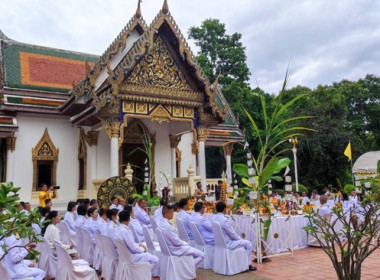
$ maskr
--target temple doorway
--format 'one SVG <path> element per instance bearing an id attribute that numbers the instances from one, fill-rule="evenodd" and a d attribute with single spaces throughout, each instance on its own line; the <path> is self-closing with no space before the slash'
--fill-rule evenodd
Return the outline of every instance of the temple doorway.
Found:
<path id="1" fill-rule="evenodd" d="M 147 156 L 145 152 L 144 140 L 148 134 L 149 138 L 150 136 L 153 143 L 152 148 L 152 153 L 154 156 L 154 137 L 149 134 L 149 131 L 143 123 L 139 119 L 134 119 L 124 128 L 123 139 L 119 152 L 119 160 L 121 167 L 119 170 L 120 176 L 125 176 L 124 171 L 128 163 L 130 163 L 133 170 L 133 177 L 132 182 L 136 189 L 137 193 L 141 194 L 143 190 L 145 174 L 145 169 L 148 165 L 148 161 Z M 155 171 L 153 170 L 149 170 L 149 173 Z M 153 160 L 154 163 L 154 157 Z"/>

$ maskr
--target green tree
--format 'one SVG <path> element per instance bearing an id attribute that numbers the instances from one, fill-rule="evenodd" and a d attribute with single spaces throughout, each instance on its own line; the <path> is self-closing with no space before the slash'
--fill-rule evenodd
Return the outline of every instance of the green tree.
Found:
<path id="1" fill-rule="evenodd" d="M 235 81 L 246 83 L 248 82 L 250 73 L 246 61 L 245 47 L 242 45 L 240 33 L 235 33 L 231 35 L 226 34 L 225 24 L 221 23 L 218 19 L 208 19 L 203 21 L 201 27 L 191 27 L 189 31 L 189 39 L 194 39 L 196 46 L 200 47 L 200 52 L 198 53 L 197 60 L 211 82 L 213 82 L 220 72 L 219 83 L 223 86 L 228 85 Z"/>
<path id="2" fill-rule="evenodd" d="M 13 183 L 9 183 L 7 184 L 1 184 L 0 189 L 0 242 L 3 241 L 8 237 L 14 235 L 23 238 L 29 238 L 29 242 L 23 247 L 29 250 L 29 259 L 37 259 L 39 253 L 28 246 L 31 243 L 39 242 L 38 236 L 30 225 L 34 223 L 42 227 L 42 223 L 40 221 L 41 216 L 37 208 L 33 209 L 28 215 L 18 210 L 17 206 L 20 201 L 18 193 L 20 188 L 13 187 Z M 4 254 L 0 257 L 0 261 L 2 261 L 4 257 L 13 247 L 4 247 L 0 249 L 4 250 Z"/>

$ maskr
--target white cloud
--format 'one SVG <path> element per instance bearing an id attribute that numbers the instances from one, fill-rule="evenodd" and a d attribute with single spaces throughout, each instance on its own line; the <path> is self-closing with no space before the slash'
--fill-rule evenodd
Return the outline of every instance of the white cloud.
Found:
<path id="1" fill-rule="evenodd" d="M 226 25 L 228 33 L 238 32 L 243 34 L 242 39 L 247 51 L 248 63 L 252 73 L 251 82 L 252 86 L 257 86 L 256 81 L 265 91 L 276 93 L 281 87 L 288 63 L 290 62 L 292 71 L 290 86 L 301 85 L 315 87 L 319 84 L 327 84 L 344 79 L 358 79 L 369 73 L 380 75 L 380 18 L 377 14 L 380 10 L 380 1 L 330 0 L 315 1 L 311 0 L 298 1 L 292 0 L 234 0 L 168 0 L 170 10 L 182 32 L 187 37 L 189 26 L 198 26 L 207 18 L 217 18 Z M 28 43 L 101 55 L 136 11 L 137 0 L 68 0 L 62 1 L 28 0 L 0 0 L 0 28 L 9 38 Z M 163 0 L 143 0 L 142 11 L 145 21 L 149 24 L 162 6 Z"/>

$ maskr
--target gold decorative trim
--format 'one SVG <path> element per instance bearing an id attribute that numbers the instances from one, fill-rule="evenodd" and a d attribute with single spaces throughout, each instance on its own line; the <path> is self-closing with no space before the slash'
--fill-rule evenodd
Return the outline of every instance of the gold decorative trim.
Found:
<path id="1" fill-rule="evenodd" d="M 191 150 L 193 155 L 197 155 L 197 154 L 199 151 L 199 143 L 200 142 L 196 141 L 195 142 L 191 144 Z"/>
<path id="2" fill-rule="evenodd" d="M 149 116 L 152 122 L 157 122 L 160 124 L 162 124 L 164 122 L 169 122 L 171 118 L 170 114 L 167 111 L 162 105 L 160 105 L 156 107 Z"/>
<path id="3" fill-rule="evenodd" d="M 148 114 L 148 104 L 146 103 L 136 102 L 136 114 Z"/>
<path id="4" fill-rule="evenodd" d="M 206 141 L 210 132 L 210 130 L 205 127 L 198 127 L 197 130 L 198 136 L 198 140 L 201 141 Z"/>
<path id="5" fill-rule="evenodd" d="M 175 135 L 169 135 L 170 142 L 171 148 L 177 148 L 178 145 L 181 140 L 181 136 Z"/>
<path id="6" fill-rule="evenodd" d="M 37 191 L 38 169 L 38 161 L 53 161 L 52 180 L 52 185 L 56 185 L 57 166 L 58 160 L 59 149 L 56 148 L 51 139 L 48 132 L 48 129 L 46 128 L 43 135 L 40 140 L 34 148 L 32 148 L 33 173 L 33 191 Z"/>
<path id="7" fill-rule="evenodd" d="M 121 93 L 121 97 L 125 94 L 132 94 L 130 93 L 139 94 L 143 94 L 147 95 L 151 97 L 157 96 L 158 97 L 169 97 L 179 99 L 192 100 L 202 102 L 204 98 L 202 93 L 197 91 L 177 89 L 178 88 L 165 88 L 154 86 L 125 83 L 119 86 L 119 92 Z"/>
<path id="8" fill-rule="evenodd" d="M 172 113 L 174 117 L 183 117 L 183 107 L 181 106 L 176 105 L 174 106 L 173 107 L 173 113 Z"/>
<path id="9" fill-rule="evenodd" d="M 110 139 L 113 138 L 119 138 L 120 126 L 120 122 L 116 120 L 112 119 L 109 120 L 101 118 L 102 125 L 106 133 Z"/>
<path id="10" fill-rule="evenodd" d="M 16 147 L 16 143 L 17 137 L 14 136 L 14 133 L 12 133 L 12 136 L 6 138 L 7 151 L 10 152 L 14 152 Z"/>
<path id="11" fill-rule="evenodd" d="M 87 175 L 87 154 L 86 139 L 87 137 L 83 129 L 84 128 L 80 128 L 79 142 L 78 145 L 78 161 L 83 160 L 83 169 L 84 167 L 83 176 L 84 176 L 83 181 L 83 186 L 81 186 L 79 185 L 80 181 L 80 178 L 79 177 L 78 183 L 78 192 L 81 190 L 86 190 L 87 188 L 87 179 L 86 181 Z M 80 177 L 80 170 L 79 171 L 79 175 Z M 79 167 L 80 169 L 80 164 L 79 163 Z"/>
<path id="12" fill-rule="evenodd" d="M 179 105 L 191 107 L 199 107 L 203 105 L 203 103 L 202 102 L 192 101 L 178 100 L 166 98 L 159 97 L 155 98 L 147 96 L 122 95 L 121 97 L 119 94 L 118 98 L 123 101 L 136 101 L 154 103 L 153 105 L 157 104 L 157 103 L 173 105 Z M 171 113 L 171 109 L 167 108 Z M 151 111 L 151 110 L 152 109 L 148 110 Z"/>
<path id="13" fill-rule="evenodd" d="M 102 68 L 107 67 L 107 64 L 114 55 L 119 52 L 120 48 L 125 49 L 126 45 L 126 41 L 132 31 L 139 26 L 145 32 L 148 28 L 142 16 L 141 15 L 141 11 L 138 6 L 135 14 L 107 49 L 95 64 L 92 69 L 87 62 L 86 69 L 86 77 L 82 80 L 76 86 L 73 82 L 73 87 L 72 92 L 76 97 L 76 99 L 84 95 L 92 92 L 95 82 L 101 72 Z"/>
<path id="14" fill-rule="evenodd" d="M 227 155 L 231 156 L 233 150 L 234 142 L 229 142 L 223 146 L 224 151 L 225 155 Z"/>
<path id="15" fill-rule="evenodd" d="M 135 112 L 134 103 L 133 101 L 123 101 L 122 110 L 122 112 L 127 113 L 133 113 Z"/>
<path id="16" fill-rule="evenodd" d="M 194 108 L 184 107 L 184 117 L 187 118 L 194 118 Z"/>
<path id="17" fill-rule="evenodd" d="M 93 146 L 97 146 L 98 140 L 99 131 L 88 131 L 86 137 L 85 135 L 85 139 L 90 147 Z"/>
<path id="18" fill-rule="evenodd" d="M 176 148 L 176 159 L 177 167 L 176 165 L 177 169 L 177 178 L 180 178 L 181 176 L 181 167 L 182 153 L 178 148 L 177 146 Z"/>

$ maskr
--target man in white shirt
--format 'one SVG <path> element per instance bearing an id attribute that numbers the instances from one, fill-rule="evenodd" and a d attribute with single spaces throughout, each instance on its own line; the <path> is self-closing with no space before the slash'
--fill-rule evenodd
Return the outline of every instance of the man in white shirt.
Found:
<path id="1" fill-rule="evenodd" d="M 252 261 L 251 259 L 252 249 L 252 245 L 250 241 L 241 238 L 234 230 L 232 225 L 228 219 L 224 215 L 226 211 L 226 205 L 223 201 L 219 201 L 216 205 L 217 214 L 213 215 L 212 221 L 219 223 L 223 233 L 228 249 L 233 250 L 233 249 L 243 247 L 246 251 L 249 265 L 248 270 L 251 271 L 255 271 L 257 268 L 251 265 Z"/>
<path id="2" fill-rule="evenodd" d="M 74 225 L 78 227 L 83 227 L 86 220 L 87 207 L 85 205 L 81 205 L 77 208 L 77 212 L 78 216 L 75 221 Z"/>
<path id="3" fill-rule="evenodd" d="M 189 207 L 188 198 L 182 198 L 179 202 L 179 206 L 181 210 L 177 213 L 176 217 L 177 221 L 179 218 L 183 223 L 190 239 L 190 240 L 194 240 L 193 237 L 189 224 L 189 220 L 190 214 L 187 212 Z"/>
<path id="4" fill-rule="evenodd" d="M 45 278 L 46 274 L 42 269 L 36 268 L 32 262 L 24 259 L 30 252 L 22 246 L 22 242 L 19 238 L 18 240 L 13 234 L 5 239 L 4 243 L 5 243 L 6 250 L 10 249 L 3 259 L 4 265 L 11 279 L 18 279 L 30 277 L 34 280 L 42 280 Z M 3 254 L 3 250 L 4 249 L 0 248 L 0 256 L 4 255 Z M 31 244 L 26 248 L 32 248 L 36 245 Z M 4 275 L 0 277 L 3 280 Z"/>
<path id="5" fill-rule="evenodd" d="M 145 242 L 145 237 L 143 231 L 143 229 L 140 223 L 137 219 L 134 218 L 134 208 L 130 205 L 125 206 L 125 211 L 126 211 L 130 214 L 130 218 L 129 225 L 132 225 L 135 231 L 140 242 Z"/>
<path id="6" fill-rule="evenodd" d="M 155 210 L 154 215 L 153 215 L 156 222 L 158 224 L 162 221 L 163 217 L 162 212 L 163 207 L 168 204 L 167 203 L 166 200 L 162 198 L 160 201 L 160 207 Z"/>
<path id="7" fill-rule="evenodd" d="M 142 224 L 140 225 L 145 225 L 149 228 L 151 228 L 151 224 L 150 221 L 149 216 L 145 210 L 146 206 L 146 202 L 145 199 L 140 199 L 138 203 L 134 208 L 134 212 L 135 218 Z"/>
<path id="8" fill-rule="evenodd" d="M 109 208 L 110 210 L 113 209 L 118 209 L 120 211 L 118 207 L 118 198 L 116 197 L 112 197 L 111 200 L 111 204 Z"/>
<path id="9" fill-rule="evenodd" d="M 310 200 L 307 196 L 306 192 L 302 192 L 302 200 L 301 204 L 304 205 L 305 205 L 308 203 L 306 202 L 310 202 Z"/>
<path id="10" fill-rule="evenodd" d="M 122 241 L 126 245 L 127 249 L 130 254 L 131 258 L 134 263 L 139 262 L 149 262 L 152 272 L 152 276 L 159 276 L 158 268 L 158 264 L 159 260 L 158 257 L 148 253 L 145 245 L 136 243 L 134 240 L 132 231 L 128 227 L 130 220 L 130 213 L 126 211 L 119 212 L 119 218 L 120 226 L 116 230 L 115 235 L 115 239 Z"/>
<path id="11" fill-rule="evenodd" d="M 326 205 L 328 199 L 326 195 L 322 195 L 321 197 L 320 195 L 320 202 L 321 206 L 318 210 L 318 215 L 319 215 L 324 218 L 331 214 L 332 212 L 332 211 L 327 204 Z"/>
<path id="12" fill-rule="evenodd" d="M 203 239 L 207 245 L 215 245 L 214 237 L 212 229 L 212 225 L 209 219 L 205 218 L 203 215 L 205 211 L 205 209 L 202 202 L 196 202 L 194 205 L 194 212 L 190 215 L 189 220 L 189 222 L 194 222 L 197 227 Z"/>
<path id="13" fill-rule="evenodd" d="M 170 251 L 172 255 L 177 256 L 192 256 L 194 259 L 195 267 L 199 267 L 205 258 L 205 254 L 201 251 L 194 248 L 190 246 L 187 242 L 180 240 L 175 229 L 169 222 L 173 217 L 173 206 L 168 205 L 163 208 L 163 216 L 164 218 L 162 222 L 159 226 L 159 228 L 162 232 L 163 236 L 167 243 Z"/>
<path id="14" fill-rule="evenodd" d="M 107 211 L 103 208 L 101 208 L 98 213 L 100 218 L 97 221 L 98 224 L 97 227 L 98 232 L 103 235 L 107 235 Z"/>
<path id="15" fill-rule="evenodd" d="M 355 190 L 354 189 L 351 193 L 351 194 L 348 198 L 351 203 L 358 203 L 358 198 L 357 194 Z"/>
<path id="16" fill-rule="evenodd" d="M 124 211 L 124 207 L 126 206 L 126 201 L 123 197 L 119 197 L 121 198 L 118 198 L 118 205 L 117 207 L 119 211 Z"/>

